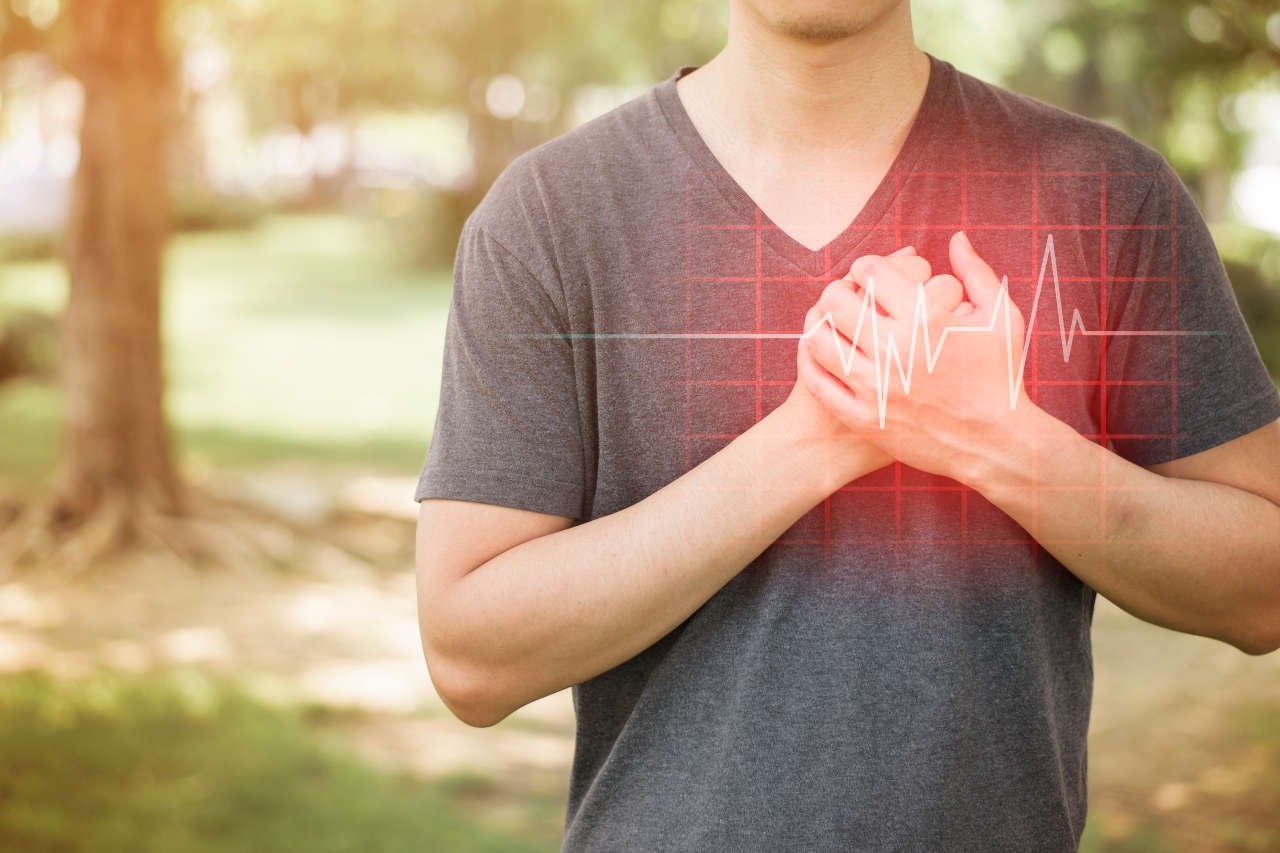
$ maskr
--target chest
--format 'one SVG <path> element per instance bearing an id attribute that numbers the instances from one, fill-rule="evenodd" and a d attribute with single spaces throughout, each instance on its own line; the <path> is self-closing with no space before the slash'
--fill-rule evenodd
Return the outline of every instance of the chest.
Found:
<path id="1" fill-rule="evenodd" d="M 818 251 L 847 229 L 873 194 L 882 175 L 873 168 L 823 169 L 819 168 L 789 169 L 742 165 L 733 177 L 758 206 L 766 217 L 792 239 L 812 251 Z"/>

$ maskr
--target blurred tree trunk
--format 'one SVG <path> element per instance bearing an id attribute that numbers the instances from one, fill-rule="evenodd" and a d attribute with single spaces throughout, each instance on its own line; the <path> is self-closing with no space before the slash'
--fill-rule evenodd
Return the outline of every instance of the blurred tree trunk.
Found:
<path id="1" fill-rule="evenodd" d="M 79 166 L 75 179 L 66 239 L 69 297 L 63 323 L 66 407 L 63 464 L 56 493 L 62 517 L 79 518 L 108 509 L 122 521 L 116 533 L 128 536 L 139 512 L 181 513 L 184 494 L 172 458 L 164 413 L 160 318 L 162 256 L 169 229 L 169 202 L 166 168 L 171 113 L 169 71 L 160 40 L 161 0 L 71 0 L 67 8 L 73 33 L 73 67 L 85 90 Z"/>

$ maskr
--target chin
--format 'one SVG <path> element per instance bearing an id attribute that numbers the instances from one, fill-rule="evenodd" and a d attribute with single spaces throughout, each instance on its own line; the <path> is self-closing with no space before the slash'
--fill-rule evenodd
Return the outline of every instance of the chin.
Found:
<path id="1" fill-rule="evenodd" d="M 823 43 L 842 40 L 860 33 L 893 9 L 905 4 L 909 0 L 740 0 L 760 21 L 777 33 L 798 40 Z"/>

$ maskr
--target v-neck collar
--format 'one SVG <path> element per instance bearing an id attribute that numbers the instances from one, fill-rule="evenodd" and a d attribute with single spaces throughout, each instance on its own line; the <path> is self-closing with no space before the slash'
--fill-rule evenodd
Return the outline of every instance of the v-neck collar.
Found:
<path id="1" fill-rule="evenodd" d="M 813 250 L 796 240 L 775 224 L 716 158 L 696 128 L 678 95 L 676 81 L 700 66 L 682 66 L 670 77 L 653 88 L 656 100 L 670 128 L 704 177 L 719 173 L 723 178 L 712 181 L 726 201 L 747 222 L 761 224 L 761 242 L 766 244 L 779 256 L 808 275 L 818 276 L 828 273 L 865 241 L 874 226 L 890 208 L 921 152 L 945 124 L 944 115 L 954 84 L 955 69 L 951 64 L 926 52 L 930 62 L 930 73 L 924 94 L 906 138 L 889 168 L 860 211 L 846 227 L 823 247 Z"/>

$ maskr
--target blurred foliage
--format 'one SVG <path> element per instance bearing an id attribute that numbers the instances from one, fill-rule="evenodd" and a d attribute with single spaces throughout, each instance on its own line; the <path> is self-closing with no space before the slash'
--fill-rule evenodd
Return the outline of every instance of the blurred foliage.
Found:
<path id="1" fill-rule="evenodd" d="M 236 59 L 232 72 L 252 105 L 260 127 L 284 119 L 306 130 L 316 119 L 340 117 L 351 110 L 376 106 L 410 108 L 459 107 L 474 113 L 485 109 L 477 86 L 496 74 L 514 74 L 529 84 L 549 86 L 560 95 L 559 104 L 566 104 L 574 87 L 585 84 L 621 83 L 644 84 L 690 58 L 709 58 L 722 39 L 725 4 L 678 0 L 656 3 L 600 4 L 579 0 L 436 0 L 428 4 L 410 0 L 265 0 L 215 5 L 185 0 L 175 8 L 178 31 L 189 38 L 214 38 L 235 47 Z M 540 113 L 538 123 L 553 125 L 563 117 L 557 108 Z"/>
<path id="2" fill-rule="evenodd" d="M 266 705 L 235 686 L 190 669 L 141 677 L 102 673 L 67 682 L 36 673 L 0 677 L 0 764 L 5 768 L 0 797 L 0 849 L 17 851 L 94 851 L 98 853 L 229 853 L 267 850 L 348 853 L 352 851 L 550 851 L 556 846 L 517 838 L 487 825 L 458 806 L 461 797 L 448 786 L 381 771 L 310 729 L 298 709 Z"/>
<path id="3" fill-rule="evenodd" d="M 1005 80 L 1014 89 L 1084 115 L 1104 119 L 1164 153 L 1196 195 L 1209 220 L 1227 217 L 1228 178 L 1240 165 L 1247 134 L 1261 125 L 1260 103 L 1249 94 L 1268 82 L 1274 89 L 1280 78 L 1280 20 L 1274 0 L 1218 0 L 1197 4 L 1171 4 L 1162 0 L 1079 0 L 1070 3 L 1026 4 L 1020 14 L 1029 19 L 1021 58 Z"/>
<path id="4" fill-rule="evenodd" d="M 183 2 L 176 13 L 177 31 L 189 41 L 211 40 L 236 46 L 231 72 L 258 130 L 283 121 L 305 132 L 320 121 L 343 122 L 363 110 L 379 108 L 452 109 L 466 115 L 472 160 L 471 179 L 459 187 L 440 188 L 421 204 L 405 235 L 409 255 L 426 264 L 450 264 L 462 222 L 512 157 L 570 128 L 574 94 L 585 85 L 644 85 L 670 74 L 677 65 L 709 59 L 722 40 L 727 5 L 689 0 L 601 5 L 580 0 L 436 0 L 428 4 L 406 0 L 372 0 L 358 4 L 339 0 L 264 0 L 223 5 Z M 521 105 L 510 115 L 496 115 L 491 105 L 497 86 L 519 80 Z"/>
<path id="5" fill-rule="evenodd" d="M 0 234 L 0 264 L 15 262 L 54 260 L 60 257 L 60 235 L 48 232 L 28 232 L 18 233 Z"/>
<path id="6" fill-rule="evenodd" d="M 0 306 L 0 385 L 16 378 L 25 377 L 45 381 L 51 380 L 56 374 L 58 359 L 57 320 L 52 314 L 34 309 L 5 309 Z"/>
<path id="7" fill-rule="evenodd" d="M 246 229 L 253 227 L 275 208 L 267 202 L 250 196 L 221 193 L 203 186 L 189 185 L 173 192 L 171 202 L 171 220 L 174 231 L 204 231 Z M 51 260 L 59 259 L 62 251 L 61 234 L 47 231 L 32 231 L 0 234 L 0 263 Z"/>
<path id="8" fill-rule="evenodd" d="M 1261 355 L 1271 375 L 1280 379 L 1280 284 L 1265 279 L 1258 267 L 1228 259 L 1225 263 L 1228 275 L 1233 285 L 1242 314 L 1245 316 Z"/>
<path id="9" fill-rule="evenodd" d="M 460 195 L 442 190 L 436 189 L 417 193 L 410 203 L 407 211 L 390 219 L 388 223 L 396 245 L 398 257 L 409 266 L 424 268 L 451 266 L 456 253 L 458 236 L 461 226 L 469 212 Z"/>
<path id="10" fill-rule="evenodd" d="M 368 108 L 460 109 L 473 124 L 474 145 L 489 133 L 507 156 L 568 129 L 574 91 L 585 85 L 646 85 L 669 76 L 679 65 L 705 63 L 724 42 L 728 0 L 662 0 L 604 5 L 583 0 L 370 0 L 240 0 L 230 3 L 170 0 L 172 52 L 219 45 L 233 52 L 228 69 L 258 131 L 283 122 L 306 132 L 321 120 L 340 121 Z M 1156 0 L 1056 0 L 1035 4 L 988 0 L 957 4 L 943 0 L 916 0 L 913 7 L 920 44 L 970 71 L 1083 114 L 1107 119 L 1169 155 L 1184 176 L 1193 179 L 1208 168 L 1237 166 L 1242 135 L 1257 120 L 1254 103 L 1238 97 L 1280 71 L 1280 20 L 1273 0 L 1211 0 L 1197 4 L 1170 4 Z M 0 2 L 0 57 L 24 50 L 42 50 L 57 57 L 65 30 L 59 2 Z M 514 75 L 531 95 L 517 114 L 496 119 L 486 105 L 486 87 L 498 75 Z M 478 180 L 494 177 L 481 169 Z"/>
<path id="11" fill-rule="evenodd" d="M 204 231 L 246 229 L 255 226 L 272 209 L 267 203 L 249 196 L 220 193 L 207 188 L 193 186 L 174 191 L 172 202 L 172 220 L 174 229 L 178 231 Z"/>

